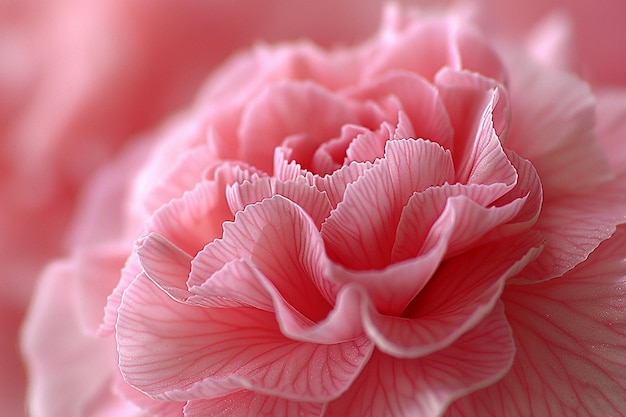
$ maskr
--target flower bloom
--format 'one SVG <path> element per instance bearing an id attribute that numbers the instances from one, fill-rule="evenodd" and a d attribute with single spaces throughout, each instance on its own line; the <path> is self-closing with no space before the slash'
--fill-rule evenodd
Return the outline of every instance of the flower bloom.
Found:
<path id="1" fill-rule="evenodd" d="M 34 416 L 56 415 L 257 416 L 362 416 L 611 415 L 626 409 L 625 338 L 623 296 L 626 286 L 624 255 L 626 208 L 624 121 L 626 97 L 618 94 L 595 97 L 586 83 L 557 69 L 542 66 L 511 47 L 501 52 L 459 16 L 434 17 L 390 12 L 378 36 L 360 46 L 328 52 L 308 43 L 260 47 L 236 57 L 211 77 L 192 108 L 131 150 L 97 180 L 80 233 L 86 245 L 71 259 L 51 266 L 45 274 L 25 332 L 24 345 L 34 378 L 30 401 Z M 120 230 L 106 230 L 98 219 L 112 215 L 109 209 L 126 186 L 125 211 L 111 222 Z M 75 367 L 71 378 L 55 372 L 69 356 L 91 368 Z M 73 356 L 47 345 L 57 337 L 71 342 Z M 50 321 L 50 311 L 68 319 L 65 326 Z M 71 304 L 62 280 L 71 284 Z"/>

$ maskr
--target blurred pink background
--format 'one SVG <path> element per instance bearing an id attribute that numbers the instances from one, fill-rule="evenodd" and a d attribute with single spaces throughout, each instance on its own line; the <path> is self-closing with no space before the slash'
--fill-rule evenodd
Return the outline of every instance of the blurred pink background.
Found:
<path id="1" fill-rule="evenodd" d="M 68 251 L 67 233 L 83 183 L 138 133 L 158 124 L 165 116 L 188 102 L 207 72 L 234 51 L 255 42 L 310 38 L 326 46 L 346 45 L 364 39 L 376 29 L 384 2 L 380 0 L 244 0 L 227 2 L 216 0 L 189 0 L 177 3 L 164 0 L 55 1 L 31 0 L 0 0 L 0 391 L 1 415 L 22 417 L 25 376 L 17 351 L 18 330 L 40 269 L 49 260 Z M 598 88 L 614 86 L 626 87 L 626 56 L 624 52 L 626 4 L 624 0 L 525 0 L 465 0 L 465 6 L 485 6 L 475 16 L 488 30 L 523 39 L 529 29 L 553 12 L 569 20 L 573 68 Z M 447 1 L 403 1 L 407 4 L 431 3 L 440 6 Z"/>

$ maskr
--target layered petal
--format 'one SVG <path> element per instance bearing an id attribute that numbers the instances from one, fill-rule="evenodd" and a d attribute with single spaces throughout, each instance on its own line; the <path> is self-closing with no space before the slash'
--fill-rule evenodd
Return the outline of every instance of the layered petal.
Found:
<path id="1" fill-rule="evenodd" d="M 532 285 L 509 285 L 503 295 L 507 317 L 513 330 L 517 352 L 511 371 L 499 382 L 455 403 L 446 416 L 459 417 L 492 415 L 521 416 L 531 415 L 576 416 L 620 415 L 626 407 L 626 361 L 623 353 L 626 348 L 623 299 L 626 288 L 626 267 L 623 248 L 626 243 L 626 231 L 621 226 L 612 237 L 601 245 L 587 260 L 560 278 Z"/>
<path id="2" fill-rule="evenodd" d="M 156 398 L 180 401 L 220 396 L 243 388 L 252 389 L 258 392 L 299 400 L 319 400 L 335 398 L 348 388 L 368 359 L 371 351 L 370 344 L 365 338 L 333 345 L 321 345 L 293 341 L 282 335 L 276 322 L 274 314 L 251 308 L 216 309 L 185 305 L 173 300 L 147 278 L 140 276 L 125 291 L 116 328 L 116 336 L 122 374 L 127 382 Z"/>
<path id="3" fill-rule="evenodd" d="M 440 415 L 452 401 L 496 381 L 506 373 L 511 365 L 515 349 L 509 328 L 500 303 L 482 322 L 449 347 L 420 359 L 399 359 L 375 351 L 367 366 L 346 394 L 329 404 L 325 417 L 428 417 Z"/>

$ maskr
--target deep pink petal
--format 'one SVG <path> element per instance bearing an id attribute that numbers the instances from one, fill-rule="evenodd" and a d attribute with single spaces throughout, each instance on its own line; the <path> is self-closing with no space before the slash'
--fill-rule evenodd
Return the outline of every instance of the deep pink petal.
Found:
<path id="1" fill-rule="evenodd" d="M 329 404 L 325 417 L 430 417 L 440 415 L 450 402 L 498 380 L 508 371 L 513 358 L 515 349 L 509 328 L 501 305 L 497 305 L 478 325 L 456 341 L 453 345 L 423 358 L 415 359 L 399 359 L 375 351 L 367 366 L 346 394 Z"/>
<path id="2" fill-rule="evenodd" d="M 301 153 L 296 149 L 293 157 L 307 167 L 314 150 L 328 139 L 339 136 L 343 124 L 359 122 L 354 105 L 336 95 L 330 93 L 317 84 L 309 83 L 284 82 L 274 84 L 252 100 L 244 112 L 239 129 L 239 136 L 241 143 L 240 153 L 244 161 L 254 162 L 255 166 L 266 171 L 271 169 L 274 149 L 288 137 L 295 134 L 306 133 L 308 137 L 308 143 L 312 148 Z"/>
<path id="3" fill-rule="evenodd" d="M 323 417 L 326 407 L 325 403 L 317 403 L 293 401 L 265 395 L 246 390 L 242 390 L 225 396 L 212 399 L 194 400 L 189 402 L 184 410 L 186 417 L 285 417 Z"/>
<path id="4" fill-rule="evenodd" d="M 414 192 L 418 192 L 430 187 L 453 181 L 454 171 L 449 153 L 435 143 L 422 140 L 390 140 L 387 145 L 385 160 L 381 160 L 350 186 L 346 190 L 344 198 L 323 225 L 322 232 L 329 255 L 350 269 L 381 269 L 389 265 L 391 253 L 395 238 L 395 230 L 401 215 L 402 209 Z"/>
<path id="5" fill-rule="evenodd" d="M 526 237 L 513 239 L 482 247 L 458 256 L 443 263 L 436 274 L 399 317 L 383 315 L 370 307 L 363 312 L 365 330 L 380 350 L 396 357 L 418 357 L 428 354 L 449 345 L 488 314 L 498 300 L 506 280 L 518 272 L 537 256 L 540 237 L 535 234 L 530 234 Z"/>
<path id="6" fill-rule="evenodd" d="M 320 345 L 292 341 L 281 334 L 273 314 L 252 308 L 215 309 L 190 306 L 174 301 L 147 278 L 139 276 L 125 292 L 116 329 L 121 372 L 128 383 L 157 398 L 180 401 L 223 395 L 239 387 L 298 400 L 324 400 L 335 398 L 347 389 L 369 357 L 372 345 L 364 338 L 335 345 Z"/>
<path id="7" fill-rule="evenodd" d="M 626 264 L 624 260 L 624 248 L 626 244 L 626 230 L 621 226 L 612 238 L 605 242 L 583 263 L 560 278 L 532 285 L 508 285 L 503 295 L 507 316 L 513 330 L 517 352 L 512 370 L 498 383 L 458 401 L 446 416 L 450 417 L 495 415 L 518 416 L 619 416 L 626 410 L 626 359 L 624 355 L 626 348 L 626 311 L 624 307 L 624 295 L 626 291 Z"/>

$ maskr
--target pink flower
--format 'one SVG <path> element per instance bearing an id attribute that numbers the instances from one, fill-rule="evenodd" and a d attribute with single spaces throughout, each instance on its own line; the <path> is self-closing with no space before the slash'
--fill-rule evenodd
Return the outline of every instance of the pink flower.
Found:
<path id="1" fill-rule="evenodd" d="M 327 51 L 308 43 L 258 47 L 234 58 L 210 78 L 192 108 L 138 142 L 94 180 L 75 233 L 80 246 L 72 258 L 52 264 L 45 273 L 26 328 L 23 345 L 33 378 L 30 399 L 32 416 L 314 416 L 439 416 L 612 415 L 626 409 L 625 312 L 622 299 L 626 286 L 624 255 L 626 208 L 626 95 L 617 92 L 595 96 L 585 82 L 554 67 L 544 66 L 510 45 L 499 49 L 456 13 L 441 17 L 391 11 L 377 36 L 357 47 Z"/>

